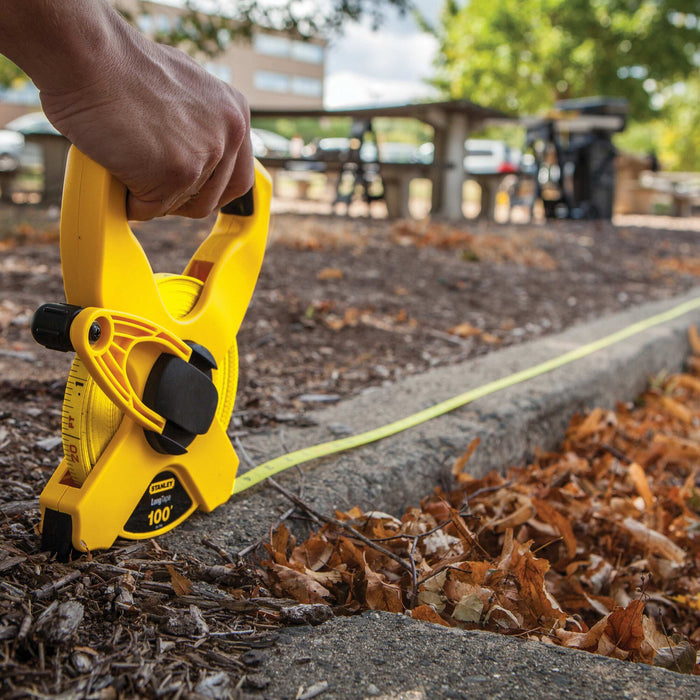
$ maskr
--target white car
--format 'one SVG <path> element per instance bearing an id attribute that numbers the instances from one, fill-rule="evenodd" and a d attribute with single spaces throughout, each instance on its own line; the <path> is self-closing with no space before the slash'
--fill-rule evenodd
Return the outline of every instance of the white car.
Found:
<path id="1" fill-rule="evenodd" d="M 521 150 L 511 147 L 503 141 L 480 139 L 468 139 L 465 143 L 466 154 L 463 163 L 465 171 L 469 174 L 476 175 L 501 174 L 515 173 L 519 171 L 521 156 Z"/>
<path id="2" fill-rule="evenodd" d="M 465 143 L 465 156 L 463 160 L 463 166 L 466 172 L 473 175 L 505 174 L 518 172 L 521 166 L 521 160 L 522 154 L 520 149 L 514 148 L 502 141 L 483 139 L 467 139 Z M 433 162 L 434 154 L 434 145 L 430 143 L 425 143 L 418 149 L 419 161 L 428 164 Z"/>
<path id="3" fill-rule="evenodd" d="M 251 140 L 253 148 L 253 153 L 256 158 L 264 157 L 268 156 L 273 157 L 288 157 L 290 154 L 290 140 L 274 132 L 262 129 L 251 128 Z"/>
<path id="4" fill-rule="evenodd" d="M 23 135 L 15 131 L 3 129 L 0 132 L 0 172 L 15 172 L 20 166 L 22 152 L 24 148 L 24 139 Z"/>

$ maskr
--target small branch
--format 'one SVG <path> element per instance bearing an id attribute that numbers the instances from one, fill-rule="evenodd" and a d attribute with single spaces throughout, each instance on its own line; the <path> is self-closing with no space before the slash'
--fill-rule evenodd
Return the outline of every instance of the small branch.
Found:
<path id="1" fill-rule="evenodd" d="M 208 536 L 204 536 L 201 540 L 201 543 L 205 546 L 214 551 L 226 561 L 229 563 L 234 564 L 236 563 L 234 559 L 222 548 L 212 541 Z"/>
<path id="2" fill-rule="evenodd" d="M 266 535 L 264 535 L 237 553 L 237 557 L 242 558 L 254 550 L 266 539 Z M 272 527 L 273 531 L 275 529 L 283 522 L 293 514 L 296 507 L 292 506 L 276 520 Z"/>
<path id="3" fill-rule="evenodd" d="M 298 497 L 290 492 L 279 484 L 273 478 L 268 478 L 267 482 L 283 495 L 318 520 L 331 524 L 344 530 L 360 541 L 395 561 L 404 569 L 409 572 L 412 572 L 412 566 L 399 556 L 387 549 L 377 544 L 351 526 L 337 519 L 322 515 Z"/>

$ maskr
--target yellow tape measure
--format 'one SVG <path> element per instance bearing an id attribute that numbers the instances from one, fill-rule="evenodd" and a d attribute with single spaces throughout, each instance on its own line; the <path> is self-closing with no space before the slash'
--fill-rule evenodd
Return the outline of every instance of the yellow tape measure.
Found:
<path id="1" fill-rule="evenodd" d="M 62 437 L 64 457 L 68 462 L 71 476 L 77 484 L 83 484 L 116 432 L 124 415 L 119 408 L 99 387 L 80 358 L 76 357 L 73 362 L 66 385 L 62 414 Z M 199 298 L 204 284 L 200 280 L 190 277 L 160 273 L 154 275 L 164 304 L 174 318 L 181 319 L 191 312 Z M 213 379 L 221 399 L 217 408 L 216 417 L 225 429 L 228 425 L 233 408 L 237 384 L 238 368 L 237 345 L 235 341 L 226 356 L 226 360 Z"/>
<path id="2" fill-rule="evenodd" d="M 210 232 L 180 275 L 154 275 L 143 249 L 126 222 L 126 189 L 99 165 L 74 148 L 69 153 L 61 217 L 61 260 L 67 304 L 45 304 L 33 315 L 32 332 L 37 341 L 52 349 L 77 352 L 66 386 L 62 424 L 64 457 L 40 495 L 42 546 L 65 560 L 73 548 L 82 551 L 109 548 L 118 535 L 141 540 L 173 529 L 198 508 L 208 512 L 230 498 L 239 460 L 226 434 L 234 400 L 238 371 L 236 337 L 247 308 L 261 267 L 268 229 L 271 182 L 263 168 L 256 162 L 254 187 L 248 194 L 223 208 Z"/>
<path id="3" fill-rule="evenodd" d="M 613 345 L 653 327 L 680 317 L 700 307 L 700 296 L 656 315 L 632 324 L 614 333 L 526 369 L 468 391 L 399 420 L 360 434 L 312 446 L 280 456 L 257 466 L 238 476 L 234 485 L 233 494 L 240 493 L 258 484 L 267 478 L 294 466 L 316 459 L 332 455 L 374 442 L 406 430 L 452 411 L 478 399 L 552 371 Z"/>

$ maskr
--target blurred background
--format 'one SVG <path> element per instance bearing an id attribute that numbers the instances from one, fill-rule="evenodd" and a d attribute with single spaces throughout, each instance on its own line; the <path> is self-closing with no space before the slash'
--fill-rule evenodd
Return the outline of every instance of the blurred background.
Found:
<path id="1" fill-rule="evenodd" d="M 253 144 L 257 157 L 284 159 L 275 178 L 278 196 L 336 201 L 342 168 L 309 168 L 316 176 L 301 177 L 288 159 L 305 159 L 313 163 L 339 161 L 445 165 L 445 154 L 434 157 L 435 126 L 427 119 L 372 115 L 370 138 L 352 136 L 357 115 L 333 116 L 333 110 L 466 100 L 498 113 L 500 118 L 472 122 L 461 152 L 450 151 L 450 163 L 465 169 L 465 214 L 474 215 L 485 208 L 483 176 L 500 174 L 495 202 L 508 207 L 522 198 L 514 179 L 530 176 L 540 196 L 550 182 L 561 191 L 554 197 L 564 199 L 566 163 L 581 157 L 550 157 L 559 146 L 570 148 L 571 134 L 535 144 L 534 125 L 544 119 L 561 119 L 561 101 L 602 96 L 625 105 L 622 125 L 607 130 L 615 152 L 618 211 L 693 214 L 699 201 L 700 134 L 700 8 L 695 0 L 650 1 L 602 0 L 353 0 L 244 0 L 240 2 L 145 2 L 138 0 L 115 0 L 114 5 L 131 23 L 156 40 L 183 48 L 214 74 L 245 92 L 253 112 Z M 65 145 L 41 114 L 37 90 L 15 66 L 0 56 L 0 194 L 5 201 L 19 203 L 54 203 L 60 200 L 60 181 Z M 421 217 L 430 210 L 436 178 L 415 170 L 411 183 L 411 215 Z M 566 216 L 591 210 L 569 204 Z"/>

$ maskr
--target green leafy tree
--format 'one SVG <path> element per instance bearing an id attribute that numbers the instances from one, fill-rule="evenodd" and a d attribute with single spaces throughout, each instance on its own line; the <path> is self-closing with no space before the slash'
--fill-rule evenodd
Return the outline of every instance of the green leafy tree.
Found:
<path id="1" fill-rule="evenodd" d="M 213 57 L 224 50 L 232 38 L 250 38 L 255 27 L 263 27 L 293 34 L 302 38 L 325 37 L 341 33 L 347 22 L 369 17 L 375 30 L 381 25 L 387 9 L 391 7 L 403 14 L 413 8 L 413 0 L 319 0 L 312 2 L 305 0 L 281 0 L 261 3 L 257 0 L 186 0 L 183 14 L 172 28 L 157 33 L 154 38 L 159 42 L 176 46 L 191 53 L 203 53 Z M 147 0 L 140 0 L 135 13 L 124 8 L 117 2 L 116 6 L 128 20 L 135 22 L 138 15 L 148 15 L 155 7 Z"/>
<path id="2" fill-rule="evenodd" d="M 23 71 L 12 62 L 4 56 L 0 55 L 0 87 L 10 87 L 16 80 L 24 77 Z"/>
<path id="3" fill-rule="evenodd" d="M 538 113 L 560 99 L 600 94 L 627 97 L 632 116 L 638 119 L 651 118 L 664 101 L 664 93 L 672 85 L 687 78 L 698 68 L 700 53 L 700 14 L 696 0 L 470 0 L 466 4 L 453 0 L 446 0 L 439 25 L 431 29 L 438 38 L 439 48 L 434 84 L 448 97 L 469 98 L 489 106 L 519 113 Z"/>

